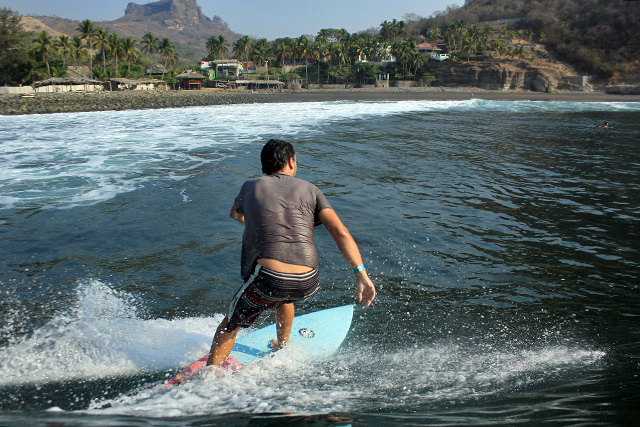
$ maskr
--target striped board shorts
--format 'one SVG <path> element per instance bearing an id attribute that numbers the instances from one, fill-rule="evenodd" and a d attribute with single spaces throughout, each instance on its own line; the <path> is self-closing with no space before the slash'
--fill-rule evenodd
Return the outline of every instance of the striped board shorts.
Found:
<path id="1" fill-rule="evenodd" d="M 227 317 L 229 319 L 226 331 L 230 332 L 240 327 L 246 328 L 253 324 L 260 314 L 267 310 L 273 310 L 282 304 L 305 300 L 315 294 L 319 288 L 318 270 L 314 269 L 308 272 L 300 274 L 282 273 L 261 267 L 258 274 L 253 281 L 247 283 L 237 291 L 232 300 Z"/>

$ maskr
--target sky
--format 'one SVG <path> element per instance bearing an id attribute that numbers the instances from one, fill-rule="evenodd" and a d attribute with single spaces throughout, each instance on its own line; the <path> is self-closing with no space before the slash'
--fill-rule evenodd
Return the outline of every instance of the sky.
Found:
<path id="1" fill-rule="evenodd" d="M 465 0 L 325 0 L 321 1 L 289 0 L 244 0 L 236 2 L 227 0 L 197 0 L 204 14 L 211 18 L 215 15 L 220 16 L 234 32 L 255 37 L 265 37 L 271 40 L 280 37 L 297 37 L 301 35 L 315 35 L 321 28 L 343 28 L 351 33 L 379 26 L 383 20 L 401 19 L 407 14 L 413 13 L 427 18 L 434 12 L 445 9 L 449 5 L 463 6 Z M 129 0 L 0 0 L 0 7 L 6 7 L 23 15 L 36 15 L 55 16 L 77 20 L 90 19 L 97 22 L 113 20 L 123 16 Z M 136 0 L 136 4 L 149 4 L 152 0 Z"/>

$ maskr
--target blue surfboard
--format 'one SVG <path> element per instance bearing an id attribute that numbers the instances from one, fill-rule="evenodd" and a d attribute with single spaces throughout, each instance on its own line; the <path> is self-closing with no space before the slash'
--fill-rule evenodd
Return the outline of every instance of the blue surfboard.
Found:
<path id="1" fill-rule="evenodd" d="M 289 342 L 289 346 L 295 345 L 297 349 L 306 357 L 310 359 L 320 359 L 328 357 L 338 350 L 345 338 L 350 328 L 353 316 L 354 307 L 352 304 L 323 310 L 294 317 Z M 272 353 L 269 347 L 270 341 L 276 337 L 276 325 L 272 324 L 238 338 L 235 343 L 230 355 L 244 366 Z M 178 385 L 188 379 L 190 373 L 205 365 L 209 355 L 205 355 L 166 383 L 165 385 Z"/>

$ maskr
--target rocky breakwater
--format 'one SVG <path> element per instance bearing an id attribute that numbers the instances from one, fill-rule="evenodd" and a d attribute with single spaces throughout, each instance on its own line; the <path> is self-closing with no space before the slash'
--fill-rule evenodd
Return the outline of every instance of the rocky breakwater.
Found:
<path id="1" fill-rule="evenodd" d="M 609 85 L 604 88 L 606 94 L 627 95 L 640 95 L 640 85 L 636 84 L 635 85 L 629 84 L 622 84 L 618 85 Z"/>
<path id="2" fill-rule="evenodd" d="M 436 84 L 443 86 L 459 86 L 476 87 L 493 90 L 527 90 L 550 93 L 555 91 L 561 82 L 562 76 L 558 71 L 550 68 L 538 68 L 529 66 L 524 63 L 513 64 L 509 63 L 497 63 L 493 62 L 469 63 L 458 61 L 445 61 L 437 63 L 431 61 L 428 67 L 430 72 L 435 76 Z"/>
<path id="3" fill-rule="evenodd" d="M 201 90 L 203 91 L 142 91 L 67 93 L 39 93 L 32 97 L 25 97 L 18 95 L 0 95 L 0 115 L 61 113 L 116 110 L 150 109 L 246 103 L 265 102 L 264 95 L 247 91 Z"/>

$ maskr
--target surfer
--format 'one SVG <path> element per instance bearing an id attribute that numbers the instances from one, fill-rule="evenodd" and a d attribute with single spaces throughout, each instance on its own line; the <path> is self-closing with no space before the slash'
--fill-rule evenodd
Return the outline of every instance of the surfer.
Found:
<path id="1" fill-rule="evenodd" d="M 245 283 L 236 293 L 231 302 L 228 313 L 216 330 L 207 364 L 217 366 L 229 364 L 229 360 L 224 361 L 231 352 L 239 327 L 249 327 L 263 311 L 271 309 L 276 311 L 277 338 L 272 343 L 272 348 L 277 349 L 284 347 L 288 342 L 294 316 L 294 302 L 302 301 L 310 297 L 319 289 L 318 272 L 318 259 L 313 239 L 313 227 L 322 224 L 327 228 L 355 275 L 358 300 L 368 307 L 376 296 L 375 286 L 368 276 L 356 243 L 319 188 L 312 184 L 296 177 L 297 163 L 294 148 L 290 143 L 272 138 L 262 149 L 261 160 L 264 176 L 246 181 L 243 185 L 231 208 L 230 216 L 245 225 L 242 248 L 241 273 Z M 252 282 L 248 282 L 258 265 L 260 270 Z"/>

